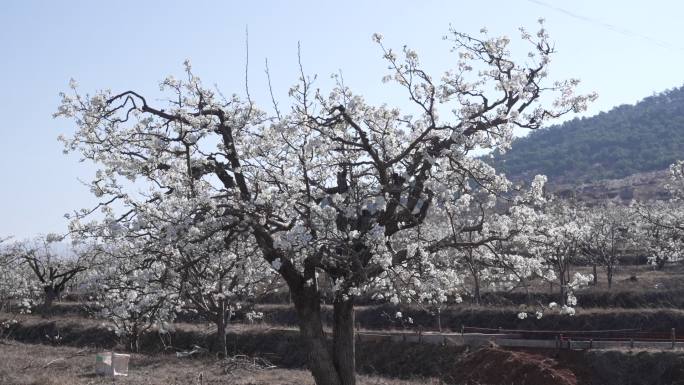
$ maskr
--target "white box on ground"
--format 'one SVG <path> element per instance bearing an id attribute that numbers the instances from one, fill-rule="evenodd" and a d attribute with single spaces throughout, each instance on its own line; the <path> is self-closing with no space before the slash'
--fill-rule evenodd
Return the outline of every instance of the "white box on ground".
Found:
<path id="1" fill-rule="evenodd" d="M 96 353 L 96 365 L 95 370 L 96 374 L 106 376 L 128 376 L 128 367 L 130 355 L 126 354 L 119 354 L 111 352 Z"/>

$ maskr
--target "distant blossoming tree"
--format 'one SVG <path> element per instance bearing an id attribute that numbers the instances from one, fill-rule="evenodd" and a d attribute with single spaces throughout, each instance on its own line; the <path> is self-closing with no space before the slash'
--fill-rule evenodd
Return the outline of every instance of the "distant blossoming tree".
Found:
<path id="1" fill-rule="evenodd" d="M 637 236 L 642 250 L 648 254 L 650 263 L 659 268 L 663 268 L 666 263 L 680 260 L 684 247 L 684 210 L 682 210 L 684 202 L 684 161 L 678 161 L 670 166 L 670 181 L 666 186 L 672 197 L 669 201 L 641 202 L 636 202 L 633 206 L 637 224 Z"/>
<path id="2" fill-rule="evenodd" d="M 552 200 L 543 207 L 534 226 L 534 233 L 529 240 L 529 252 L 542 260 L 544 265 L 553 273 L 544 275 L 549 282 L 558 284 L 560 297 L 559 301 L 562 309 L 566 310 L 577 304 L 573 292 L 580 287 L 586 285 L 594 279 L 592 275 L 585 275 L 578 272 L 571 274 L 571 266 L 579 260 L 581 243 L 589 230 L 576 207 L 563 200 Z"/>
<path id="3" fill-rule="evenodd" d="M 32 285 L 31 272 L 20 260 L 16 251 L 16 245 L 8 242 L 12 238 L 0 238 L 0 311 L 5 311 L 10 312 L 16 303 L 23 311 L 30 311 L 31 303 L 34 298 L 36 292 L 35 285 Z"/>
<path id="4" fill-rule="evenodd" d="M 178 312 L 194 313 L 217 326 L 216 336 L 222 355 L 227 355 L 226 330 L 229 322 L 239 309 L 244 310 L 257 298 L 272 289 L 276 274 L 264 260 L 247 226 L 238 221 L 225 217 L 226 206 L 215 201 L 213 186 L 203 180 L 195 180 L 189 171 L 169 178 L 149 176 L 147 180 L 153 180 L 165 190 L 163 194 L 155 190 L 138 195 L 134 190 L 109 192 L 116 195 L 124 214 L 118 215 L 107 205 L 98 206 L 104 213 L 104 219 L 89 221 L 93 210 L 73 212 L 70 232 L 73 239 L 83 242 L 96 240 L 106 258 L 89 275 L 90 289 L 97 293 L 102 316 L 108 319 L 119 336 L 126 340 L 131 350 L 139 350 L 140 336 L 154 327 L 166 331 Z M 96 194 L 105 195 L 106 186 L 96 186 Z M 189 167 L 186 162 L 181 162 L 174 167 Z M 255 316 L 256 312 L 247 312 L 247 316 Z M 173 164 L 169 158 L 167 165 Z"/>
<path id="5" fill-rule="evenodd" d="M 102 257 L 107 262 L 98 265 L 90 271 L 84 282 L 88 291 L 95 294 L 94 300 L 99 316 L 108 321 L 108 326 L 131 351 L 139 352 L 141 336 L 155 326 L 160 326 L 173 321 L 176 315 L 175 311 L 179 295 L 168 286 L 169 272 L 163 263 L 149 260 L 132 245 L 120 243 L 103 253 Z"/>
<path id="6" fill-rule="evenodd" d="M 612 286 L 613 278 L 620 257 L 628 250 L 633 248 L 636 244 L 636 229 L 633 212 L 629 208 L 607 203 L 595 207 L 585 208 L 580 211 L 580 215 L 586 227 L 580 239 L 580 250 L 592 261 L 605 269 L 607 283 L 609 288 Z M 598 272 L 594 271 L 594 276 Z"/>
<path id="7" fill-rule="evenodd" d="M 30 287 L 42 292 L 43 301 L 42 305 L 46 315 L 50 312 L 53 302 L 72 284 L 76 282 L 77 278 L 91 266 L 93 255 L 91 251 L 85 248 L 73 248 L 64 253 L 55 249 L 55 244 L 63 240 L 62 236 L 54 234 L 50 234 L 33 239 L 15 243 L 11 246 L 11 252 L 22 266 L 18 267 L 30 272 Z"/>

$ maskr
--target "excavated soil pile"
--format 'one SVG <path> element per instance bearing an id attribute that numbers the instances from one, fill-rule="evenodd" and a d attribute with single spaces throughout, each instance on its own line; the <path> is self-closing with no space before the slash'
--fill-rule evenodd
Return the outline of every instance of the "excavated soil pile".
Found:
<path id="1" fill-rule="evenodd" d="M 499 384 L 504 385 L 508 384 L 523 385 L 578 385 L 577 379 L 573 372 L 567 369 L 558 366 L 558 362 L 551 358 L 544 356 L 525 352 L 504 350 L 496 347 L 484 348 L 464 356 L 455 366 L 450 376 L 446 379 L 448 383 L 471 385 L 490 385 Z"/>

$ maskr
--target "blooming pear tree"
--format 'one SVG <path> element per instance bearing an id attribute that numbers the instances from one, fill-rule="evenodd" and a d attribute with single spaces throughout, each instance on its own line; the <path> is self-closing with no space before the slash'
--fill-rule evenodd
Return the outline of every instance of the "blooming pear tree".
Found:
<path id="1" fill-rule="evenodd" d="M 10 238 L 0 238 L 0 312 L 11 312 L 16 303 L 19 309 L 25 312 L 30 312 L 38 290 L 31 277 L 31 272 L 26 265 L 21 263 L 16 248 L 17 245 L 9 243 Z"/>
<path id="2" fill-rule="evenodd" d="M 673 164 L 669 167 L 670 179 L 670 183 L 667 184 L 667 188 L 675 200 L 682 200 L 684 197 L 684 161 L 680 160 Z"/>
<path id="3" fill-rule="evenodd" d="M 292 105 L 288 112 L 267 116 L 249 98 L 227 97 L 203 86 L 187 64 L 185 80 L 167 78 L 161 86 L 171 94 L 166 105 L 156 106 L 136 91 L 112 92 L 106 89 L 92 96 L 65 93 L 58 115 L 74 118 L 78 127 L 74 136 L 65 140 L 67 151 L 76 151 L 102 167 L 91 187 L 107 212 L 120 201 L 128 205 L 152 207 L 173 199 L 181 206 L 196 207 L 189 220 L 168 228 L 164 235 L 171 241 L 195 226 L 201 235 L 219 233 L 229 245 L 236 233 L 249 232 L 267 265 L 278 272 L 289 288 L 299 319 L 300 332 L 309 358 L 308 365 L 317 384 L 355 384 L 354 341 L 354 298 L 385 287 L 387 291 L 400 289 L 396 279 L 430 282 L 437 269 L 431 258 L 443 248 L 459 246 L 451 234 L 436 242 L 410 238 L 412 234 L 425 234 L 431 226 L 425 222 L 455 198 L 482 191 L 496 196 L 511 190 L 511 184 L 490 166 L 473 156 L 475 149 L 508 149 L 515 127 L 534 129 L 565 113 L 583 110 L 594 95 L 574 95 L 576 80 L 549 82 L 547 69 L 554 50 L 544 26 L 534 35 L 521 30 L 522 39 L 531 47 L 525 64 L 516 64 L 509 51 L 509 37 L 471 36 L 451 30 L 448 38 L 457 54 L 455 68 L 437 80 L 424 71 L 416 52 L 408 48 L 397 52 L 384 46 L 381 35 L 373 35 L 391 71 L 385 80 L 399 85 L 414 106 L 405 112 L 387 105 L 373 106 L 345 86 L 341 78 L 327 96 L 315 88 L 312 78 L 302 75 L 298 84 L 291 89 Z M 323 293 L 316 278 L 322 274 L 333 284 L 333 341 L 330 349 L 323 330 L 320 304 Z M 138 210 L 110 217 L 113 229 L 133 220 Z M 150 191 L 133 197 L 121 177 L 146 186 Z M 557 98 L 549 107 L 541 104 L 542 94 Z M 445 270 L 446 278 L 460 273 Z M 207 192 L 192 195 L 197 187 Z M 424 296 L 442 295 L 438 291 Z"/>
<path id="4" fill-rule="evenodd" d="M 518 288 L 522 288 L 526 295 L 526 305 L 533 305 L 533 300 L 530 290 L 530 284 L 533 280 L 538 279 L 545 281 L 553 281 L 557 276 L 553 268 L 547 264 L 545 260 L 537 255 L 532 254 L 527 251 L 529 233 L 520 233 L 508 240 L 500 240 L 488 247 L 489 251 L 493 254 L 492 263 L 495 267 L 490 269 L 490 279 L 495 287 L 499 289 L 510 290 Z"/>
<path id="5" fill-rule="evenodd" d="M 105 247 L 99 255 L 104 263 L 97 264 L 87 275 L 84 281 L 84 288 L 95 295 L 95 307 L 99 310 L 97 315 L 107 320 L 108 328 L 114 332 L 125 346 L 132 351 L 140 351 L 140 337 L 155 326 L 162 328 L 175 319 L 179 296 L 168 282 L 175 277 L 164 264 L 149 258 L 140 252 L 139 244 L 120 240 L 116 244 Z"/>
<path id="6" fill-rule="evenodd" d="M 671 201 L 643 202 L 636 203 L 633 207 L 636 219 L 635 240 L 638 244 L 638 249 L 648 255 L 648 262 L 656 268 L 661 269 L 669 262 L 674 262 L 680 260 L 684 246 L 684 228 L 681 224 L 684 217 L 680 200 L 676 199 Z"/>
<path id="7" fill-rule="evenodd" d="M 440 210 L 426 220 L 422 227 L 428 235 L 423 237 L 429 243 L 428 250 L 434 251 L 433 260 L 442 254 L 442 261 L 439 270 L 463 273 L 469 276 L 470 292 L 475 303 L 479 303 L 481 296 L 481 287 L 485 282 L 494 287 L 501 288 L 518 284 L 521 278 L 529 277 L 530 271 L 525 262 L 505 250 L 503 245 L 522 244 L 537 216 L 533 206 L 542 200 L 544 177 L 537 177 L 527 191 L 515 189 L 500 197 L 492 193 L 470 195 L 465 194 L 451 202 L 442 202 Z M 415 235 L 409 239 L 418 239 L 420 235 Z M 451 281 L 453 285 L 460 281 Z"/>
<path id="8" fill-rule="evenodd" d="M 224 207 L 213 202 L 211 185 L 194 180 L 189 173 L 158 181 L 164 184 L 166 192 L 153 191 L 138 195 L 130 191 L 118 193 L 127 196 L 118 204 L 124 207 L 125 215 L 116 215 L 108 206 L 104 206 L 105 219 L 88 221 L 91 210 L 73 213 L 71 227 L 72 236 L 80 240 L 96 239 L 102 243 L 109 256 L 110 263 L 93 277 L 92 286 L 99 291 L 103 310 L 101 315 L 111 320 L 116 332 L 129 341 L 131 349 L 139 349 L 140 336 L 155 326 L 164 331 L 179 311 L 196 313 L 217 326 L 217 338 L 223 356 L 227 354 L 225 333 L 229 321 L 239 309 L 245 310 L 261 295 L 266 294 L 273 288 L 275 273 L 261 256 L 258 248 L 246 226 L 223 217 Z M 255 316 L 256 312 L 248 312 L 248 316 Z M 183 162 L 179 167 L 188 166 Z"/>
<path id="9" fill-rule="evenodd" d="M 684 249 L 684 210 L 682 210 L 684 201 L 684 161 L 678 161 L 670 166 L 670 181 L 666 186 L 672 197 L 669 201 L 643 202 L 636 202 L 632 207 L 635 213 L 637 226 L 637 235 L 640 245 L 649 253 L 649 262 L 658 268 L 663 268 L 667 262 L 679 260 Z"/>
<path id="10" fill-rule="evenodd" d="M 543 262 L 554 273 L 546 275 L 546 279 L 551 283 L 558 283 L 560 297 L 559 301 L 562 309 L 576 305 L 576 299 L 573 294 L 574 290 L 586 284 L 593 279 L 592 275 L 587 276 L 577 272 L 571 277 L 571 265 L 578 260 L 580 253 L 580 242 L 588 228 L 582 224 L 582 220 L 575 207 L 562 200 L 552 200 L 543 207 L 534 226 L 534 233 L 529 239 L 529 252 L 537 258 L 540 258 Z"/>
<path id="11" fill-rule="evenodd" d="M 56 243 L 62 241 L 63 237 L 53 234 L 38 237 L 33 240 L 16 243 L 12 248 L 12 252 L 16 254 L 16 258 L 30 271 L 34 287 L 39 287 L 43 293 L 43 310 L 49 312 L 53 303 L 67 288 L 71 284 L 75 282 L 80 275 L 91 267 L 93 255 L 89 250 L 73 248 L 68 254 L 62 255 L 53 247 Z"/>
<path id="12" fill-rule="evenodd" d="M 11 288 L 15 281 L 11 274 L 14 269 L 15 261 L 16 257 L 7 251 L 5 243 L 8 238 L 0 238 L 0 312 L 5 311 L 10 302 L 11 294 Z"/>
<path id="13" fill-rule="evenodd" d="M 0 311 L 27 313 L 32 313 L 41 300 L 44 295 L 42 288 L 36 281 L 33 273 L 29 267 L 17 260 L 13 260 L 8 264 L 6 264 L 0 272 Z"/>
<path id="14" fill-rule="evenodd" d="M 265 295 L 273 292 L 278 283 L 277 276 L 273 270 L 266 266 L 257 246 L 248 233 L 241 237 L 233 237 L 232 245 L 226 245 L 223 239 L 208 239 L 198 244 L 176 244 L 175 258 L 171 259 L 172 266 L 178 273 L 178 279 L 173 281 L 182 300 L 181 308 L 185 311 L 195 313 L 215 324 L 221 353 L 227 357 L 226 329 L 231 320 L 239 310 L 244 312 L 247 318 L 252 319 L 260 317 L 259 313 L 252 310 L 254 304 Z"/>
<path id="15" fill-rule="evenodd" d="M 632 212 L 629 208 L 607 203 L 594 207 L 582 209 L 580 215 L 587 228 L 582 233 L 580 239 L 580 251 L 592 261 L 605 269 L 607 283 L 609 288 L 612 286 L 613 277 L 621 255 L 635 245 L 636 231 Z M 594 270 L 594 278 L 596 278 L 596 270 Z"/>

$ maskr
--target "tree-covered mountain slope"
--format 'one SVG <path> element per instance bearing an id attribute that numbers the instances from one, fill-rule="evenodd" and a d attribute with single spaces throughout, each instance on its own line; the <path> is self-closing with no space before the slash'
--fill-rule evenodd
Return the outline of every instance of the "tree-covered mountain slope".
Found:
<path id="1" fill-rule="evenodd" d="M 660 93 L 646 98 L 634 105 L 623 105 L 589 118 L 576 119 L 554 126 L 535 131 L 526 136 L 515 140 L 510 150 L 503 155 L 494 154 L 493 162 L 513 180 L 528 179 L 537 174 L 546 174 L 552 184 L 575 184 L 622 178 L 636 173 L 663 170 L 676 160 L 684 158 L 684 87 Z"/>

